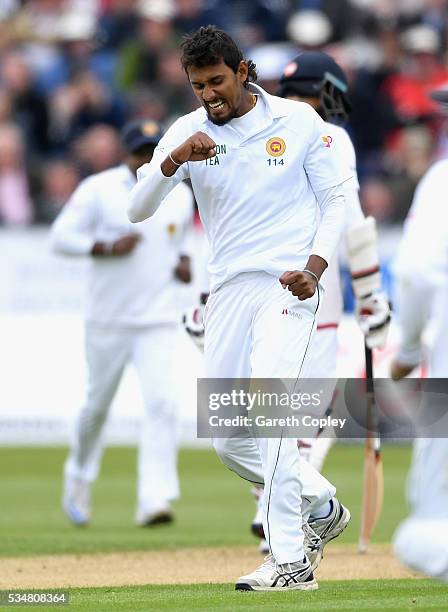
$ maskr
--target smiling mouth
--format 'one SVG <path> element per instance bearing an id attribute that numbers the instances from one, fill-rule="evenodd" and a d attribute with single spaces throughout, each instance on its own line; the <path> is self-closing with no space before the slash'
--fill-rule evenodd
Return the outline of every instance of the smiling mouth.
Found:
<path id="1" fill-rule="evenodd" d="M 223 100 L 217 100 L 217 101 L 212 103 L 208 103 L 207 106 L 214 111 L 223 109 L 225 105 L 225 101 Z"/>

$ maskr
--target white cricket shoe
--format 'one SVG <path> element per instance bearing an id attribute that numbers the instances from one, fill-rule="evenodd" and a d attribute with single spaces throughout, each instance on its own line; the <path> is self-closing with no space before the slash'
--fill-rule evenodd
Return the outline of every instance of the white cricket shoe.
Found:
<path id="1" fill-rule="evenodd" d="M 135 521 L 138 526 L 145 527 L 149 527 L 157 525 L 171 523 L 174 519 L 174 515 L 171 508 L 168 503 L 167 505 L 163 507 L 156 511 L 148 511 L 143 508 L 139 508 L 136 514 Z"/>
<path id="2" fill-rule="evenodd" d="M 314 577 L 311 566 L 306 556 L 303 562 L 280 564 L 276 563 L 273 556 L 270 553 L 265 559 L 264 563 L 252 573 L 248 575 L 240 577 L 235 586 L 235 590 L 254 591 L 275 591 L 298 590 L 314 590 L 318 589 L 318 585 Z"/>
<path id="3" fill-rule="evenodd" d="M 302 526 L 304 534 L 304 539 L 305 551 L 311 564 L 313 571 L 318 566 L 322 558 L 322 554 L 323 546 L 320 538 L 306 522 Z M 255 486 L 252 490 L 257 506 L 256 514 L 251 525 L 251 530 L 254 535 L 260 538 L 259 551 L 263 554 L 270 553 L 270 548 L 265 536 L 262 521 L 262 497 L 263 489 Z"/>
<path id="4" fill-rule="evenodd" d="M 81 479 L 70 477 L 65 477 L 64 484 L 64 490 L 62 504 L 62 508 L 69 519 L 75 526 L 82 527 L 87 526 L 90 521 L 91 513 L 90 488 L 90 483 Z"/>
<path id="5" fill-rule="evenodd" d="M 308 522 L 308 526 L 312 531 L 307 534 L 304 527 L 305 539 L 305 552 L 309 559 L 314 570 L 320 562 L 323 556 L 323 551 L 326 544 L 341 534 L 347 526 L 351 518 L 349 510 L 339 502 L 338 498 L 334 497 L 330 500 L 331 508 L 330 514 L 324 518 L 310 518 Z M 311 532 L 320 538 L 321 543 L 318 548 L 318 541 L 309 536 Z"/>
<path id="6" fill-rule="evenodd" d="M 302 526 L 304 537 L 304 546 L 305 552 L 311 565 L 313 571 L 317 568 L 320 563 L 322 559 L 324 545 L 321 539 L 310 526 L 309 523 L 304 522 Z"/>

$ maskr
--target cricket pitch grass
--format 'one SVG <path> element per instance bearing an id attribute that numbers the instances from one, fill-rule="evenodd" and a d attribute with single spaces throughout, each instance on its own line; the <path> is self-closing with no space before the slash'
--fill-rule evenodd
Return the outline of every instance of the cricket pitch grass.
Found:
<path id="1" fill-rule="evenodd" d="M 359 556 L 356 550 L 360 511 L 363 447 L 339 445 L 330 452 L 324 472 L 337 485 L 339 498 L 350 508 L 353 518 L 345 533 L 327 546 L 324 559 L 316 574 L 320 588 L 317 592 L 259 593 L 234 592 L 234 579 L 256 568 L 263 561 L 249 527 L 254 508 L 248 485 L 224 468 L 211 450 L 182 450 L 179 459 L 182 499 L 175 504 L 176 521 L 173 525 L 142 529 L 133 525 L 135 498 L 135 449 L 113 448 L 106 452 L 100 478 L 94 488 L 92 525 L 78 530 L 69 524 L 60 510 L 62 464 L 67 451 L 57 448 L 0 448 L 0 470 L 2 486 L 2 502 L 0 506 L 0 589 L 43 590 L 68 588 L 70 596 L 69 610 L 115 611 L 152 610 L 329 610 L 448 610 L 448 586 L 424 579 L 403 568 L 391 553 L 390 540 L 397 523 L 406 515 L 404 486 L 411 450 L 405 446 L 386 446 L 384 450 L 385 488 L 384 510 L 368 554 Z"/>

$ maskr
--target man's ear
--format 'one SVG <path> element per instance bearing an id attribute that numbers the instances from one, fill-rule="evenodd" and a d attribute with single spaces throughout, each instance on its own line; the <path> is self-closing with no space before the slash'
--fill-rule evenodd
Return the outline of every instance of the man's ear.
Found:
<path id="1" fill-rule="evenodd" d="M 241 83 L 243 83 L 247 80 L 248 74 L 248 63 L 244 60 L 242 60 L 239 64 L 237 71 L 237 76 Z"/>

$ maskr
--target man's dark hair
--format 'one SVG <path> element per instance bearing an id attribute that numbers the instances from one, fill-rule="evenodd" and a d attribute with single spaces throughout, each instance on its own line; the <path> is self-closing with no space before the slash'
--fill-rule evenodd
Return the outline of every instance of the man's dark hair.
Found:
<path id="1" fill-rule="evenodd" d="M 191 35 L 185 36 L 181 44 L 182 52 L 181 63 L 186 73 L 190 66 L 201 68 L 207 66 L 219 64 L 221 60 L 236 73 L 239 65 L 244 58 L 242 52 L 232 38 L 224 31 L 212 25 L 201 27 Z M 246 88 L 249 81 L 257 81 L 256 65 L 250 60 L 246 60 L 248 64 L 248 77 L 244 84 Z"/>

